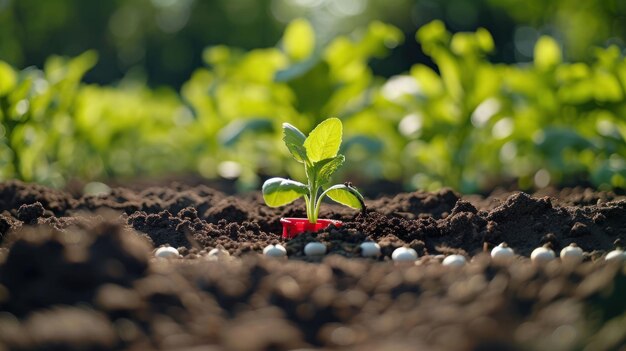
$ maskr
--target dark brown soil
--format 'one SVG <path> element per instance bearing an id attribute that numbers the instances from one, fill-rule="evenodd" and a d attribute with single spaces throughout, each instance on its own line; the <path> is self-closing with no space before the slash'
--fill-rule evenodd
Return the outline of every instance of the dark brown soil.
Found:
<path id="1" fill-rule="evenodd" d="M 204 186 L 151 187 L 141 191 L 115 188 L 107 195 L 76 197 L 65 192 L 18 182 L 7 182 L 0 185 L 0 350 L 152 350 L 290 350 L 301 349 L 394 350 L 626 350 L 626 269 L 622 264 L 605 264 L 601 256 L 619 241 L 626 242 L 626 196 L 584 189 L 546 190 L 533 196 L 522 193 L 495 193 L 490 197 L 462 196 L 452 191 L 406 193 L 367 201 L 368 211 L 361 213 L 330 204 L 323 206 L 321 217 L 344 220 L 344 227 L 304 234 L 286 243 L 281 239 L 280 217 L 304 217 L 302 202 L 274 210 L 264 205 L 258 193 L 230 196 Z M 541 268 L 522 257 L 510 264 L 494 264 L 483 251 L 504 240 L 519 254 L 527 257 L 535 247 L 548 243 L 557 251 L 575 241 L 585 251 L 586 263 L 572 268 L 555 261 Z M 400 246 L 414 247 L 421 257 L 414 265 L 396 265 L 390 259 L 391 251 Z M 473 261 L 461 270 L 441 266 L 438 254 L 461 253 Z M 268 244 L 281 242 L 287 247 L 289 260 L 270 259 L 258 254 Z M 360 259 L 359 244 L 367 239 L 380 243 L 383 255 L 377 259 Z M 312 240 L 325 243 L 330 253 L 323 258 L 304 257 L 303 246 Z M 183 259 L 159 260 L 152 257 L 153 248 L 163 245 L 178 247 Z M 206 253 L 217 246 L 230 252 L 230 257 L 211 258 Z"/>

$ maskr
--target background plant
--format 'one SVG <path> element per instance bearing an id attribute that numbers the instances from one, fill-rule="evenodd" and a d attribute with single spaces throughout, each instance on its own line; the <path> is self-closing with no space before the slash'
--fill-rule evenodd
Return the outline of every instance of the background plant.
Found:
<path id="1" fill-rule="evenodd" d="M 626 9 L 623 1 L 617 0 L 564 0 L 545 1 L 539 0 L 348 0 L 344 1 L 322 0 L 130 0 L 88 2 L 81 0 L 2 0 L 0 4 L 0 59 L 20 69 L 33 65 L 41 67 L 50 55 L 75 56 L 94 48 L 102 58 L 97 66 L 87 73 L 86 81 L 91 83 L 110 84 L 128 76 L 147 80 L 151 86 L 165 84 L 178 89 L 194 70 L 202 65 L 201 51 L 207 46 L 222 44 L 247 50 L 275 45 L 287 24 L 297 18 L 308 17 L 323 43 L 377 20 L 388 23 L 400 29 L 406 37 L 411 37 L 416 29 L 436 19 L 442 20 L 454 31 L 469 31 L 481 26 L 493 33 L 497 51 L 492 53 L 495 62 L 531 62 L 534 42 L 542 35 L 551 35 L 563 44 L 566 59 L 589 62 L 592 55 L 590 47 L 611 44 L 625 45 L 626 29 L 622 24 Z M 385 76 L 401 73 L 417 62 L 429 63 L 418 44 L 411 40 L 406 42 L 387 59 L 369 62 L 378 74 Z"/>
<path id="2" fill-rule="evenodd" d="M 590 179 L 594 184 L 623 187 L 626 174 L 625 151 L 624 88 L 626 84 L 626 63 L 618 48 L 613 46 L 596 50 L 595 59 L 591 64 L 562 62 L 562 52 L 557 42 L 549 37 L 541 37 L 535 47 L 533 64 L 520 65 L 492 64 L 484 57 L 494 49 L 490 34 L 482 29 L 472 33 L 449 34 L 441 22 L 434 22 L 418 30 L 417 38 L 436 64 L 439 74 L 423 64 L 414 65 L 406 79 L 415 79 L 412 94 L 391 97 L 393 108 L 400 108 L 396 113 L 404 116 L 398 126 L 407 143 L 404 147 L 405 160 L 415 166 L 405 165 L 406 169 L 419 169 L 412 177 L 417 188 L 450 184 L 465 191 L 487 188 L 507 178 L 517 179 L 522 188 Z"/>
<path id="3" fill-rule="evenodd" d="M 369 64 L 384 57 L 405 40 L 399 28 L 379 22 L 330 40 L 322 39 L 308 20 L 292 21 L 276 46 L 248 51 L 225 46 L 207 47 L 202 56 L 207 66 L 196 70 L 178 92 L 170 88 L 151 88 L 130 77 L 110 86 L 83 83 L 83 76 L 97 62 L 96 54 L 90 51 L 71 59 L 51 56 L 42 69 L 30 68 L 19 70 L 4 62 L 0 62 L 0 118 L 2 122 L 0 172 L 4 176 L 60 186 L 74 178 L 86 180 L 197 173 L 207 178 L 236 179 L 240 190 L 257 189 L 268 174 L 286 174 L 295 179 L 305 178 L 304 170 L 289 160 L 290 154 L 281 147 L 281 124 L 285 121 L 308 133 L 319 121 L 319 116 L 337 115 L 347 128 L 341 151 L 347 157 L 346 165 L 337 177 L 352 180 L 361 187 L 383 179 L 403 184 L 405 189 L 451 187 L 467 192 L 489 189 L 498 184 L 514 181 L 522 188 L 541 187 L 551 184 L 586 182 L 602 187 L 623 187 L 626 178 L 625 109 L 626 63 L 619 47 L 596 48 L 591 62 L 566 62 L 559 41 L 544 35 L 535 44 L 532 62 L 515 64 L 493 63 L 488 59 L 497 46 L 486 29 L 452 34 L 439 20 L 420 28 L 415 37 L 432 64 L 416 63 L 405 73 L 387 78 L 376 75 Z"/>

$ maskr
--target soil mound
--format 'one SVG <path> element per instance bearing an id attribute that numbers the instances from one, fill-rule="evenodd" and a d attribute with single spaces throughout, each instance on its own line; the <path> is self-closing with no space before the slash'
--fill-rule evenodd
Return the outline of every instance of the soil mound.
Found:
<path id="1" fill-rule="evenodd" d="M 414 192 L 367 201 L 368 209 L 361 213 L 333 205 L 323 205 L 322 217 L 344 220 L 344 226 L 301 235 L 285 243 L 281 238 L 280 216 L 304 216 L 302 203 L 274 210 L 264 205 L 259 194 L 229 196 L 204 186 L 153 187 L 142 190 L 115 188 L 107 195 L 77 197 L 36 185 L 8 181 L 0 186 L 0 349 L 15 350 L 170 350 L 286 350 L 318 348 L 344 350 L 567 350 L 576 349 L 615 350 L 626 344 L 626 319 L 626 266 L 606 263 L 600 257 L 617 242 L 626 242 L 626 199 L 613 193 L 578 189 L 545 191 L 534 196 L 518 192 L 485 197 L 463 196 L 448 189 L 436 193 Z M 573 267 L 556 260 L 541 267 L 526 258 L 535 247 L 549 243 L 556 251 L 573 242 L 585 250 L 585 263 Z M 505 240 L 521 257 L 509 264 L 495 264 L 483 251 Z M 415 264 L 395 264 L 389 259 L 395 247 L 413 247 L 421 257 Z M 258 254 L 267 244 L 285 244 L 290 259 L 271 259 Z M 359 244 L 367 240 L 378 241 L 383 254 L 375 259 L 361 259 Z M 457 269 L 440 265 L 441 254 L 464 254 L 472 263 Z M 153 258 L 152 250 L 161 245 L 177 246 L 182 258 L 167 260 Z M 302 249 L 311 240 L 325 243 L 329 254 L 323 257 L 306 257 Z M 226 249 L 229 255 L 209 256 L 212 248 Z"/>

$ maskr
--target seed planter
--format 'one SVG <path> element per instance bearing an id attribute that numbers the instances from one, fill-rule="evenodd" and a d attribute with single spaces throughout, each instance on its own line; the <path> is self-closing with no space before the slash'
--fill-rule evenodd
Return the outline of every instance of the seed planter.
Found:
<path id="1" fill-rule="evenodd" d="M 314 232 L 332 225 L 341 226 L 341 221 L 318 218 L 321 203 L 324 196 L 328 196 L 331 200 L 355 209 L 366 210 L 363 198 L 356 188 L 349 183 L 335 185 L 325 188 L 334 172 L 343 164 L 345 157 L 338 153 L 342 139 L 342 122 L 336 118 L 329 118 L 318 125 L 307 137 L 295 127 L 287 123 L 283 123 L 283 140 L 295 160 L 303 164 L 307 178 L 307 184 L 288 179 L 276 177 L 269 179 L 263 184 L 262 191 L 265 203 L 271 207 L 279 207 L 292 202 L 301 197 L 305 199 L 307 218 L 280 218 L 283 226 L 283 238 L 290 239 L 303 232 L 310 231 Z"/>
<path id="2" fill-rule="evenodd" d="M 300 234 L 306 232 L 316 232 L 322 229 L 324 229 L 333 224 L 336 227 L 341 227 L 343 223 L 338 220 L 322 219 L 318 219 L 316 223 L 312 223 L 306 218 L 281 218 L 280 220 L 283 229 L 282 236 L 283 239 L 291 239 Z"/>

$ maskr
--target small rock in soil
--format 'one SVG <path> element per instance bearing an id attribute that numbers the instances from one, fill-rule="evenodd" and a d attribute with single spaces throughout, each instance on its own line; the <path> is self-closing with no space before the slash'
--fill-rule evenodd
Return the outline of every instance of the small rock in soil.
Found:
<path id="1" fill-rule="evenodd" d="M 460 267 L 464 266 L 467 262 L 466 258 L 464 256 L 460 255 L 450 255 L 445 258 L 442 263 L 444 266 L 453 267 Z"/>
<path id="2" fill-rule="evenodd" d="M 562 249 L 560 253 L 560 257 L 562 262 L 570 264 L 577 264 L 583 261 L 584 257 L 584 253 L 582 249 L 575 244 L 570 244 L 570 245 Z"/>
<path id="3" fill-rule="evenodd" d="M 625 252 L 621 250 L 612 250 L 614 251 L 610 251 L 606 256 L 605 260 L 608 261 L 615 261 L 617 262 L 622 261 L 626 261 L 626 252 Z"/>
<path id="4" fill-rule="evenodd" d="M 381 254 L 381 250 L 380 245 L 374 242 L 362 242 L 364 243 L 360 244 L 361 254 L 364 257 L 376 257 L 380 255 Z"/>
<path id="5" fill-rule="evenodd" d="M 505 243 L 502 243 L 492 249 L 491 252 L 491 256 L 493 261 L 496 262 L 508 262 L 512 260 L 515 256 L 514 250 L 511 248 Z"/>
<path id="6" fill-rule="evenodd" d="M 325 245 L 319 242 L 311 242 L 306 244 L 304 248 L 304 252 L 306 256 L 322 256 L 326 254 L 327 249 Z"/>
<path id="7" fill-rule="evenodd" d="M 162 258 L 176 258 L 180 257 L 180 255 L 177 249 L 172 247 L 159 247 L 155 252 L 155 257 Z"/>
<path id="8" fill-rule="evenodd" d="M 418 256 L 417 252 L 413 249 L 412 248 L 400 247 L 395 250 L 392 254 L 392 258 L 394 261 L 401 262 L 408 262 L 417 260 Z"/>
<path id="9" fill-rule="evenodd" d="M 539 264 L 543 264 L 548 262 L 554 259 L 555 255 L 554 251 L 549 248 L 545 247 L 540 247 L 538 248 L 537 248 L 532 252 L 530 257 L 532 261 Z"/>
<path id="10" fill-rule="evenodd" d="M 287 253 L 286 249 L 281 245 L 279 244 L 275 244 L 277 245 L 270 245 L 266 246 L 263 250 L 263 254 L 270 257 L 275 257 L 279 258 L 282 257 L 286 257 Z"/>

